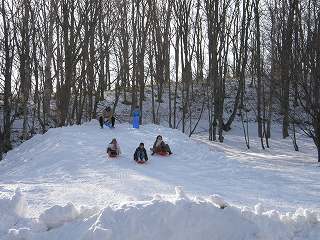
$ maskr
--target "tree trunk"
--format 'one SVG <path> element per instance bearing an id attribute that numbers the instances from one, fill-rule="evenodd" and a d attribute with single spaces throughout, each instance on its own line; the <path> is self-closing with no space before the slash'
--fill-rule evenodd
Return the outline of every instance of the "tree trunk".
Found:
<path id="1" fill-rule="evenodd" d="M 282 70 L 281 68 L 282 91 L 282 105 L 281 103 L 282 109 L 283 119 L 282 130 L 283 138 L 289 137 L 289 95 L 291 72 L 290 73 L 292 61 L 292 39 L 293 25 L 293 21 L 297 2 L 298 1 L 294 0 L 289 2 L 289 11 L 288 15 L 287 24 L 284 30 L 283 29 L 283 34 L 282 38 L 283 44 L 281 51 L 281 64 Z"/>
<path id="2" fill-rule="evenodd" d="M 7 21 L 5 5 L 5 1 L 2 0 L 2 6 L 1 10 L 3 22 L 3 41 L 5 54 L 4 73 L 4 97 L 3 102 L 4 100 L 3 111 L 3 130 L 1 139 L 2 143 L 2 151 L 5 152 L 9 151 L 12 148 L 11 143 L 11 86 L 12 64 L 14 51 L 14 47 L 10 45 L 9 37 L 10 31 Z"/>
<path id="3" fill-rule="evenodd" d="M 3 135 L 1 127 L 0 128 L 0 162 L 3 158 Z"/>
<path id="4" fill-rule="evenodd" d="M 55 11 L 54 0 L 50 0 L 49 27 L 49 31 L 47 36 L 45 36 L 46 53 L 45 68 L 45 74 L 43 100 L 43 116 L 44 128 L 46 128 L 48 118 L 50 115 L 50 103 L 51 97 L 53 90 L 52 83 L 51 70 L 51 66 L 53 55 L 53 39 L 54 23 L 55 19 L 54 17 Z"/>
<path id="5" fill-rule="evenodd" d="M 21 35 L 21 48 L 19 56 L 20 63 L 19 70 L 20 78 L 21 82 L 22 104 L 23 124 L 22 139 L 27 140 L 29 136 L 28 135 L 28 106 L 29 96 L 31 88 L 31 69 L 30 54 L 30 30 L 29 26 L 30 18 L 30 8 L 29 4 L 31 4 L 26 0 L 23 1 L 22 25 L 20 31 Z M 20 44 L 17 41 L 16 45 Z"/>
<path id="6" fill-rule="evenodd" d="M 154 124 L 156 123 L 155 108 L 154 90 L 154 76 L 153 61 L 152 50 L 149 50 L 149 64 L 151 83 L 151 92 L 152 108 L 152 121 Z"/>
<path id="7" fill-rule="evenodd" d="M 179 74 L 179 39 L 180 39 L 179 35 L 179 31 L 176 31 L 175 42 L 175 83 L 174 94 L 173 111 L 173 128 L 177 128 L 176 120 L 177 116 L 177 98 L 178 92 Z"/>

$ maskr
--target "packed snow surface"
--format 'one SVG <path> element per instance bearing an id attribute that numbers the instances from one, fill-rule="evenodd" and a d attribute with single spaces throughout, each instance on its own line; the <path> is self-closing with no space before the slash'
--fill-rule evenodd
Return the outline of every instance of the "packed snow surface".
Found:
<path id="1" fill-rule="evenodd" d="M 192 140 L 179 131 L 155 125 L 146 125 L 134 130 L 127 124 L 117 125 L 115 129 L 100 129 L 96 120 L 81 126 L 75 126 L 49 130 L 46 134 L 36 136 L 7 154 L 6 159 L 0 163 L 0 239 L 53 240 L 98 240 L 151 239 L 155 240 L 222 239 L 228 240 L 249 239 L 305 239 L 316 240 L 320 239 L 320 217 L 319 212 L 320 180 L 319 167 L 310 163 L 308 152 L 296 153 L 296 161 L 288 162 L 293 151 L 277 146 L 276 152 L 245 151 L 240 146 L 240 138 L 230 136 L 225 145 L 202 143 L 203 139 Z M 173 155 L 164 157 L 149 155 L 149 162 L 144 165 L 137 165 L 132 159 L 135 148 L 143 141 L 148 151 L 159 133 L 172 149 Z M 123 154 L 119 158 L 110 160 L 106 156 L 106 146 L 114 136 L 118 140 Z M 222 149 L 229 145 L 232 150 Z"/>

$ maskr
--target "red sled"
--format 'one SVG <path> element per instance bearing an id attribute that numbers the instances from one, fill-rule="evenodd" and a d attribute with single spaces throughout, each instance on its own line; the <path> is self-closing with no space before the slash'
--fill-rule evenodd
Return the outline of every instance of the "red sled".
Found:
<path id="1" fill-rule="evenodd" d="M 114 158 L 112 159 L 117 158 L 117 155 L 115 154 L 108 154 L 109 159 L 110 158 Z"/>
<path id="2" fill-rule="evenodd" d="M 170 153 L 163 151 L 159 151 L 161 152 L 157 152 L 155 153 L 162 156 L 166 156 Z"/>
<path id="3" fill-rule="evenodd" d="M 147 162 L 143 160 L 136 160 L 135 159 L 136 163 L 141 164 L 145 164 Z"/>

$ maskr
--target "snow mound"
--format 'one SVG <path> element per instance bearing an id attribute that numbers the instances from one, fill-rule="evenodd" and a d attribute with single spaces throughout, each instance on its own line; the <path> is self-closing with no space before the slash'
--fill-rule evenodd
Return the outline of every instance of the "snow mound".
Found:
<path id="1" fill-rule="evenodd" d="M 222 209 L 223 209 L 228 206 L 228 204 L 220 195 L 214 194 L 216 195 L 211 195 L 209 198 L 209 199 L 213 204 Z"/>
<path id="2" fill-rule="evenodd" d="M 176 194 L 173 200 L 165 200 L 159 195 L 148 201 L 137 201 L 110 205 L 88 217 L 86 216 L 90 211 L 78 210 L 70 203 L 65 206 L 55 206 L 43 212 L 33 225 L 23 226 L 18 227 L 10 217 L 15 215 L 15 222 L 25 219 L 17 209 L 22 210 L 20 207 L 22 196 L 18 189 L 14 197 L 6 200 L 7 211 L 6 215 L 2 215 L 2 222 L 10 223 L 2 227 L 2 231 L 6 230 L 5 237 L 0 239 L 11 240 L 36 240 L 41 239 L 52 240 L 56 239 L 63 240 L 121 240 L 125 239 L 136 240 L 192 240 L 196 239 L 203 240 L 213 240 L 217 239 L 232 240 L 244 239 L 249 240 L 269 239 L 276 240 L 303 239 L 316 240 L 320 239 L 320 221 L 318 213 L 305 209 L 299 209 L 294 213 L 287 213 L 283 214 L 274 210 L 265 212 L 260 204 L 253 209 L 246 207 L 241 208 L 230 205 L 220 196 L 214 195 L 207 199 L 199 197 L 192 199 L 188 197 L 181 187 L 176 187 Z M 39 229 L 42 222 L 46 224 L 46 228 Z M 221 203 L 229 207 L 223 209 L 220 207 Z M 4 206 L 4 200 L 0 200 L 1 206 Z M 33 219 L 27 219 L 30 223 Z M 83 215 L 81 211 L 87 212 Z M 28 206 L 24 205 L 24 209 Z"/>
<path id="3" fill-rule="evenodd" d="M 89 228 L 89 229 L 82 239 L 80 240 L 97 240 L 95 239 L 104 240 L 111 240 L 112 232 L 110 229 L 106 229 L 99 226 L 93 225 L 93 226 Z"/>
<path id="4" fill-rule="evenodd" d="M 187 197 L 181 198 L 181 194 L 185 195 L 180 189 L 174 202 L 169 201 L 157 200 L 142 202 L 124 204 L 116 208 L 108 207 L 102 210 L 98 217 L 96 222 L 90 227 L 90 229 L 98 227 L 104 229 L 109 229 L 111 234 L 110 238 L 115 240 L 126 239 L 136 240 L 147 239 L 189 240 L 194 239 L 210 240 L 215 239 L 255 239 L 256 234 L 259 230 L 256 225 L 247 220 L 242 217 L 241 211 L 236 209 L 222 210 L 216 207 L 208 201 L 202 202 L 198 202 L 188 199 Z M 97 240 L 100 238 L 94 238 L 91 240 Z"/>
<path id="5" fill-rule="evenodd" d="M 24 218 L 25 215 L 27 210 L 27 204 L 23 196 L 22 196 L 20 188 L 17 188 L 12 198 L 8 199 L 6 198 L 0 199 L 0 235 L 1 237 L 1 232 L 4 232 L 12 226 L 16 225 L 19 221 L 20 219 Z"/>
<path id="6" fill-rule="evenodd" d="M 72 203 L 68 203 L 67 205 L 62 207 L 57 205 L 54 206 L 46 210 L 39 217 L 40 222 L 44 223 L 48 230 L 49 229 L 50 229 L 58 227 L 62 225 L 67 222 L 69 222 L 77 218 L 80 214 L 78 210 L 76 209 Z"/>
<path id="7" fill-rule="evenodd" d="M 8 232 L 7 239 L 10 240 L 27 240 L 32 239 L 34 235 L 33 235 L 30 228 L 22 228 L 18 229 L 10 229 Z"/>
<path id="8" fill-rule="evenodd" d="M 257 213 L 256 211 L 245 208 L 229 207 L 224 209 L 220 206 L 228 206 L 221 196 L 213 195 L 207 200 L 201 198 L 190 200 L 180 187 L 176 187 L 176 199 L 173 201 L 165 201 L 158 197 L 155 198 L 151 201 L 131 203 L 124 204 L 116 207 L 108 207 L 102 210 L 98 217 L 96 222 L 90 227 L 89 232 L 93 229 L 98 229 L 102 232 L 108 231 L 108 237 L 104 238 L 90 238 L 91 240 L 106 239 L 111 239 L 115 240 L 126 239 L 136 240 L 143 239 L 191 240 L 196 239 L 206 240 L 221 239 L 229 240 L 246 239 L 271 239 L 275 240 L 292 239 L 320 239 L 320 223 L 317 214 L 311 211 L 301 209 L 293 214 L 287 214 L 283 215 L 276 211 L 262 212 Z"/>

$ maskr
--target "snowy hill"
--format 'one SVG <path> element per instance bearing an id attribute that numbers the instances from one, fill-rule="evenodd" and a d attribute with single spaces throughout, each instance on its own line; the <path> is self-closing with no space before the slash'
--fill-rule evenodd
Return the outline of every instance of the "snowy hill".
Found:
<path id="1" fill-rule="evenodd" d="M 225 239 L 229 240 L 248 239 L 320 239 L 320 221 L 318 200 L 320 189 L 319 169 L 313 166 L 292 165 L 288 167 L 283 165 L 278 166 L 271 161 L 247 161 L 241 158 L 241 149 L 231 157 L 220 150 L 219 145 L 211 146 L 198 140 L 192 140 L 179 131 L 155 125 L 145 125 L 137 130 L 126 124 L 117 125 L 115 129 L 100 129 L 96 120 L 83 125 L 54 129 L 50 129 L 45 135 L 37 135 L 7 154 L 6 159 L 0 163 L 0 239 L 52 239 L 67 240 L 80 239 L 84 240 L 165 239 L 179 240 L 192 239 Z M 140 142 L 144 142 L 147 149 L 151 147 L 155 139 L 160 133 L 169 144 L 174 154 L 169 157 L 149 156 L 150 160 L 147 165 L 138 165 L 132 160 L 134 151 Z M 106 157 L 106 146 L 114 136 L 118 141 L 123 152 L 120 158 L 111 160 Z M 228 207 L 220 209 L 222 205 Z"/>

